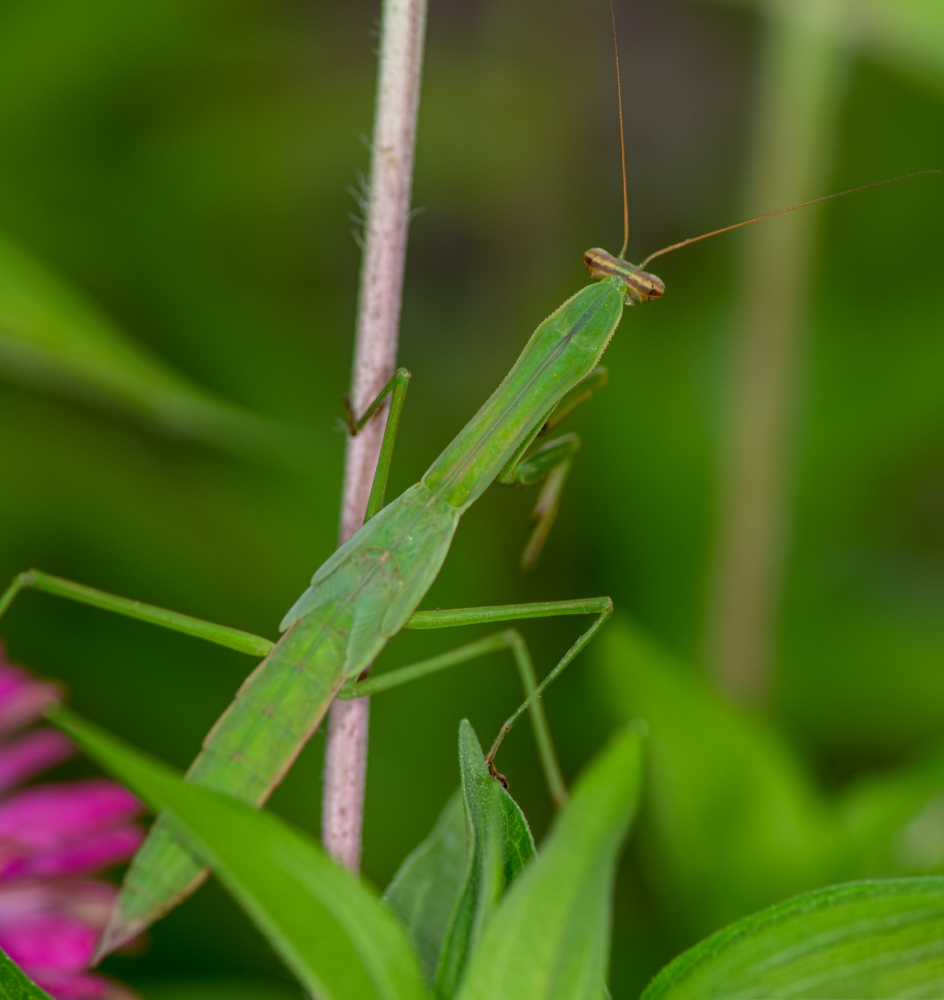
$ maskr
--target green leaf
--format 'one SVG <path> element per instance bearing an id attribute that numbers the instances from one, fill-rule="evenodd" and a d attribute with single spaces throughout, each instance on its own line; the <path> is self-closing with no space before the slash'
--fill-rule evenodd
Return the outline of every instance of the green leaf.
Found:
<path id="1" fill-rule="evenodd" d="M 466 865 L 466 821 L 461 794 L 458 788 L 448 801 L 429 836 L 406 858 L 383 895 L 383 900 L 396 914 L 407 931 L 419 956 L 428 982 L 433 982 L 442 944 L 451 915 L 462 886 Z"/>
<path id="2" fill-rule="evenodd" d="M 111 736 L 66 709 L 52 710 L 50 720 L 75 740 L 99 764 L 142 797 L 155 812 L 166 811 L 193 849 L 239 902 L 308 991 L 324 1000 L 420 1000 L 426 993 L 417 959 L 396 918 L 382 905 L 366 885 L 326 857 L 315 843 L 270 813 L 256 810 L 227 796 L 184 782 L 176 771 Z"/>
<path id="3" fill-rule="evenodd" d="M 735 923 L 682 954 L 655 978 L 643 995 L 643 1000 L 721 1000 L 760 1000 L 764 998 L 818 1000 L 854 998 L 911 998 L 939 996 L 944 988 L 944 877 L 851 883 L 806 893 Z"/>
<path id="4" fill-rule="evenodd" d="M 172 433 L 196 439 L 248 457 L 288 459 L 304 445 L 295 433 L 222 401 L 182 377 L 114 326 L 78 289 L 8 237 L 0 234 L 0 373 L 9 380 L 130 411 Z"/>
<path id="5" fill-rule="evenodd" d="M 4 1000 L 51 1000 L 48 994 L 30 980 L 17 964 L 0 949 L 0 997 Z"/>
<path id="6" fill-rule="evenodd" d="M 480 743 L 470 723 L 462 719 L 459 730 L 459 761 L 466 827 L 466 853 L 465 872 L 444 938 L 436 971 L 434 995 L 445 1000 L 454 996 L 470 955 L 503 891 L 522 871 L 535 854 L 533 838 L 523 813 L 501 785 L 489 772 Z"/>
<path id="7" fill-rule="evenodd" d="M 457 998 L 461 1000 L 602 1000 L 609 948 L 613 884 L 618 853 L 637 809 L 641 780 L 642 738 L 639 727 L 631 726 L 616 735 L 586 770 L 534 862 L 528 866 L 492 915 L 473 954 Z"/>

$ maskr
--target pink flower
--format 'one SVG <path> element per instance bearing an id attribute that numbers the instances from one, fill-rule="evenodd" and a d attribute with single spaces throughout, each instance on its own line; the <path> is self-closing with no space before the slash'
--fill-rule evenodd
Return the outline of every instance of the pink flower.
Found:
<path id="1" fill-rule="evenodd" d="M 70 741 L 56 730 L 40 727 L 15 736 L 16 731 L 37 721 L 48 706 L 59 698 L 59 689 L 8 663 L 0 644 L 0 797 L 0 829 L 0 947 L 38 984 L 58 1000 L 129 1000 L 130 994 L 114 982 L 86 971 L 117 891 L 114 885 L 88 877 L 96 872 L 129 859 L 141 842 L 144 833 L 132 822 L 142 806 L 130 792 L 110 780 L 96 779 L 33 786 L 9 795 L 12 787 L 69 758 L 75 751 Z"/>

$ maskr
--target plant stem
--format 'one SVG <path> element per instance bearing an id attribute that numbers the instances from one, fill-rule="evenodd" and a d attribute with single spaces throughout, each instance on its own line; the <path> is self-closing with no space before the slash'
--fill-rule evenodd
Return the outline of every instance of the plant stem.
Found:
<path id="1" fill-rule="evenodd" d="M 395 368 L 412 184 L 413 164 L 426 16 L 426 0 L 384 0 L 381 21 L 378 81 L 372 149 L 371 173 L 352 377 L 351 402 L 355 413 L 361 413 L 387 382 Z M 369 699 L 363 698 L 347 702 L 334 702 L 330 711 L 325 764 L 322 818 L 322 842 L 327 853 L 351 870 L 359 870 L 367 754 Z M 362 525 L 388 413 L 387 402 L 356 437 L 347 438 L 340 534 L 342 543 Z"/>
<path id="2" fill-rule="evenodd" d="M 726 461 L 722 471 L 719 539 L 715 562 L 711 613 L 708 630 L 710 667 L 719 688 L 736 701 L 763 702 L 770 683 L 787 514 L 793 414 L 797 370 L 806 318 L 809 279 L 817 232 L 817 209 L 806 209 L 760 225 L 746 231 L 742 269 L 741 323 L 736 340 Z M 830 142 L 840 105 L 844 62 L 830 15 L 831 4 L 822 0 L 809 0 L 771 14 L 758 104 L 748 216 L 793 204 L 821 193 L 831 155 Z"/>

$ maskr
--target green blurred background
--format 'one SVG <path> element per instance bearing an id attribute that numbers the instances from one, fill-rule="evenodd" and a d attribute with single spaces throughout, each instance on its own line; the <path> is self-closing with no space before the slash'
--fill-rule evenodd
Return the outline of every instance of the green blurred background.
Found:
<path id="1" fill-rule="evenodd" d="M 9 364 L 0 374 L 0 579 L 30 566 L 273 637 L 280 617 L 336 543 L 343 437 L 334 427 L 349 374 L 360 253 L 351 234 L 356 171 L 368 169 L 378 3 L 286 0 L 3 0 L 0 4 L 0 230 L 75 282 L 134 342 L 216 397 L 304 431 L 297 461 L 242 459 L 57 379 L 44 387 Z M 811 273 L 791 374 L 770 654 L 773 677 L 762 711 L 826 791 L 861 773 L 915 760 L 944 735 L 944 181 L 927 177 L 814 209 L 804 252 Z M 391 496 L 413 482 L 503 376 L 536 323 L 584 283 L 583 250 L 620 244 L 619 158 L 609 13 L 603 1 L 431 0 L 421 112 L 400 357 L 414 375 L 392 472 Z M 734 234 L 659 260 L 665 300 L 629 311 L 607 355 L 611 385 L 572 419 L 584 442 L 539 572 L 526 577 L 517 568 L 533 494 L 492 490 L 467 516 L 426 606 L 456 606 L 611 594 L 620 610 L 696 670 L 707 670 L 716 569 L 748 242 Z M 633 260 L 657 247 L 780 204 L 756 204 L 764 130 L 779 127 L 762 113 L 777 19 L 749 4 L 617 0 L 626 105 Z M 76 709 L 182 767 L 252 665 L 242 656 L 36 594 L 23 595 L 1 624 L 11 657 L 67 684 Z M 831 80 L 815 141 L 815 194 L 944 164 L 944 14 L 934 0 L 844 3 L 829 31 Z M 380 887 L 430 827 L 456 782 L 456 724 L 465 715 L 487 740 L 519 697 L 510 665 L 497 658 L 374 699 L 365 833 L 364 873 Z M 144 953 L 106 966 L 133 984 L 217 980 L 219 995 L 238 996 L 233 977 L 285 978 L 278 961 L 221 890 L 211 884 L 153 930 Z M 633 997 L 649 975 L 712 918 L 678 920 L 653 906 L 632 847 L 618 889 L 613 996 Z M 551 690 L 546 702 L 568 777 L 602 744 L 609 727 L 589 654 Z M 522 726 L 503 749 L 502 768 L 540 838 L 552 817 L 528 731 Z M 323 734 L 318 733 L 271 804 L 305 829 L 318 832 Z M 577 634 L 574 621 L 523 627 L 545 670 Z M 404 634 L 382 658 L 393 666 L 456 644 L 456 636 Z"/>

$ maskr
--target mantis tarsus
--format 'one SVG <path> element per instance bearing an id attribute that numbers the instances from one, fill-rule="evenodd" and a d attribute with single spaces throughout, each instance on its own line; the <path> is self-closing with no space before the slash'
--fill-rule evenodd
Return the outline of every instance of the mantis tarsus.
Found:
<path id="1" fill-rule="evenodd" d="M 322 720 L 331 700 L 377 693 L 416 678 L 504 649 L 512 652 L 527 698 L 504 724 L 487 755 L 490 768 L 503 738 L 525 710 L 529 711 L 551 795 L 559 806 L 566 798 L 566 788 L 556 760 L 540 695 L 595 636 L 613 611 L 609 597 L 428 612 L 416 610 L 441 568 L 460 517 L 493 482 L 514 485 L 544 484 L 536 510 L 536 524 L 522 561 L 534 565 L 553 521 L 564 480 L 580 441 L 573 435 L 539 441 L 607 379 L 599 361 L 622 316 L 623 306 L 662 297 L 663 282 L 643 268 L 654 257 L 704 236 L 659 251 L 637 267 L 618 257 L 598 249 L 588 250 L 583 259 L 595 282 L 577 292 L 538 327 L 504 381 L 416 484 L 385 507 L 384 495 L 409 373 L 399 368 L 360 419 L 351 418 L 351 433 L 357 433 L 391 395 L 390 413 L 364 526 L 324 563 L 282 622 L 279 642 L 136 602 L 32 570 L 18 576 L 0 599 L 0 616 L 23 588 L 34 588 L 178 631 L 263 658 L 206 738 L 187 778 L 261 806 Z M 160 816 L 131 866 L 98 952 L 102 956 L 120 946 L 189 895 L 208 874 Z M 595 619 L 539 684 L 524 638 L 509 627 L 425 661 L 371 679 L 357 680 L 391 638 L 402 629 L 433 629 L 564 615 L 594 615 Z M 626 232 L 624 159 L 624 237 Z"/>

